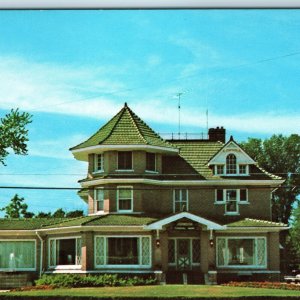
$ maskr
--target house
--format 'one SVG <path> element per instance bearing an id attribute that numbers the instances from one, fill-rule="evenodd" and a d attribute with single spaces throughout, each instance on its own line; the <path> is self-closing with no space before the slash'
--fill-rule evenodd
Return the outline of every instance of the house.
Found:
<path id="1" fill-rule="evenodd" d="M 210 128 L 208 139 L 180 139 L 164 140 L 131 110 L 125 102 L 124 107 L 92 136 L 80 144 L 70 149 L 76 159 L 87 162 L 88 168 L 86 178 L 80 180 L 81 188 L 78 194 L 88 204 L 88 216 L 71 219 L 0 220 L 0 278 L 2 283 L 30 279 L 43 273 L 68 273 L 91 274 L 107 273 L 154 274 L 161 282 L 222 282 L 230 280 L 280 280 L 279 232 L 288 229 L 286 224 L 271 222 L 271 193 L 285 181 L 281 178 L 265 171 L 231 138 L 226 142 L 225 128 Z"/>

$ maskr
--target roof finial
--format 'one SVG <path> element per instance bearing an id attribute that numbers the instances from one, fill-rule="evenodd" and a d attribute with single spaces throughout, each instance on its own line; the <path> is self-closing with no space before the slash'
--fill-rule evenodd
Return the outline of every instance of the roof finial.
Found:
<path id="1" fill-rule="evenodd" d="M 234 140 L 232 134 L 230 137 L 230 141 L 233 141 Z"/>
<path id="2" fill-rule="evenodd" d="M 127 107 L 127 102 L 125 102 L 124 107 L 127 108 L 128 106 Z"/>

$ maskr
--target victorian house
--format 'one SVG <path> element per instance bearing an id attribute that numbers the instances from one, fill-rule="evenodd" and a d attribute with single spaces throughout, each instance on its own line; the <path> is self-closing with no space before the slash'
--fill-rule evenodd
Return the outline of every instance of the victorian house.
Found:
<path id="1" fill-rule="evenodd" d="M 80 181 L 81 189 L 78 194 L 88 206 L 88 216 L 71 219 L 0 220 L 0 277 L 18 274 L 35 277 L 43 273 L 65 273 L 98 274 L 105 273 L 152 274 L 162 282 L 212 283 L 233 280 L 280 280 L 280 265 L 279 232 L 288 228 L 285 224 L 271 222 L 271 192 L 284 182 L 281 178 L 265 171 L 246 153 L 232 137 L 226 142 L 225 128 L 210 128 L 208 139 L 178 139 L 164 140 L 131 110 L 125 102 L 124 107 L 109 121 L 87 140 L 70 149 L 75 159 L 87 162 L 87 176 Z"/>

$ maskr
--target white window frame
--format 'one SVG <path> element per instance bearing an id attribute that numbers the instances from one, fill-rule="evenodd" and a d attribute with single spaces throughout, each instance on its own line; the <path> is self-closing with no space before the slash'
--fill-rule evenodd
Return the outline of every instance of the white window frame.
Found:
<path id="1" fill-rule="evenodd" d="M 102 187 L 100 188 L 95 188 L 94 191 L 94 209 L 93 209 L 95 214 L 100 214 L 104 212 L 104 188 Z M 103 210 L 99 210 L 98 212 L 97 207 L 97 203 L 99 200 L 97 196 L 98 194 L 97 195 L 97 190 L 102 190 L 103 192 L 103 199 L 101 200 L 103 203 Z"/>
<path id="2" fill-rule="evenodd" d="M 94 265 L 96 269 L 104 268 L 115 269 L 147 269 L 151 268 L 152 264 L 152 239 L 151 235 L 137 235 L 139 236 L 131 235 L 119 235 L 111 236 L 95 235 L 94 238 Z M 136 238 L 139 240 L 138 243 L 138 261 L 139 263 L 135 265 L 135 264 L 126 265 L 122 264 L 118 265 L 114 264 L 107 264 L 108 244 L 108 238 Z M 96 239 L 99 238 L 104 238 L 104 264 L 102 265 L 97 265 L 96 262 Z M 148 265 L 144 265 L 140 262 L 142 262 L 142 255 L 141 257 L 142 249 L 142 238 L 146 238 L 145 237 L 149 239 L 149 263 Z"/>
<path id="3" fill-rule="evenodd" d="M 168 266 L 171 266 L 176 267 L 177 265 L 178 256 L 177 253 L 177 241 L 181 239 L 185 240 L 189 240 L 190 246 L 190 252 L 191 266 L 200 266 L 201 264 L 201 241 L 200 237 L 176 237 L 174 238 L 168 238 L 168 242 L 170 240 L 174 240 L 174 254 L 175 262 L 173 263 L 169 263 L 168 261 Z M 193 260 L 193 240 L 199 240 L 200 242 L 200 263 L 194 263 Z"/>
<path id="4" fill-rule="evenodd" d="M 125 213 L 129 213 L 133 212 L 133 186 L 118 186 L 117 189 L 117 212 Z M 119 194 L 119 190 L 123 190 L 121 189 L 126 189 L 131 190 L 131 208 L 132 209 L 128 210 L 119 209 L 119 199 L 120 201 Z"/>
<path id="5" fill-rule="evenodd" d="M 189 193 L 188 189 L 184 188 L 185 189 L 183 189 L 177 188 L 173 189 L 173 213 L 176 213 L 175 207 L 176 209 L 176 203 L 181 203 L 186 202 L 186 210 L 184 211 L 189 211 Z M 186 192 L 186 201 L 182 201 L 182 191 L 185 190 Z M 179 192 L 180 197 L 179 201 L 176 201 L 176 197 L 175 199 L 176 194 L 176 190 L 180 191 Z M 180 212 L 182 211 L 177 211 Z"/>
<path id="6" fill-rule="evenodd" d="M 0 271 L 17 271 L 15 272 L 22 271 L 35 271 L 36 269 L 36 264 L 37 246 L 37 241 L 34 239 L 0 239 L 0 242 L 34 242 L 34 267 L 32 268 L 13 268 L 15 269 L 7 268 L 0 268 Z"/>
<path id="7" fill-rule="evenodd" d="M 77 243 L 77 239 L 82 239 L 82 237 L 80 236 L 70 236 L 66 237 L 63 237 L 49 238 L 48 243 L 48 265 L 49 269 L 61 270 L 68 269 L 72 269 L 76 270 L 77 269 L 81 269 L 81 263 L 80 265 L 74 264 L 76 265 L 51 265 L 50 257 L 51 253 L 51 249 L 50 247 L 51 241 L 54 241 L 55 249 L 55 262 L 57 262 L 56 243 L 57 240 L 64 240 L 71 239 L 75 239 L 75 254 L 78 254 Z"/>
<path id="8" fill-rule="evenodd" d="M 219 205 L 225 205 L 225 215 L 238 215 L 239 213 L 239 206 L 242 205 L 249 204 L 249 197 L 248 190 L 247 188 L 243 188 L 239 189 L 231 188 L 226 189 L 218 188 L 220 189 L 215 189 L 215 200 L 214 204 Z M 235 190 L 237 195 L 237 201 L 236 199 L 237 205 L 237 212 L 228 212 L 226 211 L 227 195 L 227 191 L 229 191 L 230 190 Z M 246 201 L 241 201 L 240 198 L 240 191 L 242 190 L 246 190 Z M 223 201 L 218 201 L 217 196 L 218 192 L 216 191 L 221 190 L 223 191 Z"/>
<path id="9" fill-rule="evenodd" d="M 93 170 L 94 170 L 93 172 L 94 174 L 99 173 L 103 173 L 104 171 L 104 157 L 103 153 L 97 153 L 99 154 L 94 154 L 94 166 Z M 98 169 L 98 166 L 99 158 L 100 156 L 101 164 L 101 169 Z"/>
<path id="10" fill-rule="evenodd" d="M 216 264 L 218 268 L 244 269 L 254 268 L 261 269 L 266 269 L 267 267 L 267 249 L 268 251 L 267 238 L 264 236 L 221 236 L 216 238 Z M 231 239 L 241 239 L 239 240 L 245 239 L 249 239 L 254 240 L 254 258 L 255 264 L 251 265 L 230 265 L 228 264 L 229 260 L 228 240 L 230 240 Z M 264 259 L 265 265 L 258 265 L 257 262 L 258 259 L 257 254 L 257 240 L 260 239 L 264 239 L 265 243 L 265 255 Z M 225 264 L 223 265 L 219 265 L 218 260 L 218 243 L 220 239 L 225 239 L 225 249 L 226 249 L 224 258 Z"/>
<path id="11" fill-rule="evenodd" d="M 133 151 L 118 151 L 117 154 L 117 167 L 116 171 L 119 172 L 132 172 L 134 171 L 133 167 L 134 163 L 134 160 Z M 122 152 L 131 152 L 131 157 L 132 155 L 131 162 L 131 168 L 129 169 L 119 169 L 119 153 L 121 153 Z"/>

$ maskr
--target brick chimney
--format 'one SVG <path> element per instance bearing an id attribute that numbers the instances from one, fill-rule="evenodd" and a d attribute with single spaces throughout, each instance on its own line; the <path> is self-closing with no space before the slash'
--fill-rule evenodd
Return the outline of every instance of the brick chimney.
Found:
<path id="1" fill-rule="evenodd" d="M 208 132 L 209 140 L 210 141 L 220 141 L 224 143 L 225 143 L 226 137 L 226 130 L 222 127 L 217 127 L 215 128 L 210 128 Z"/>

